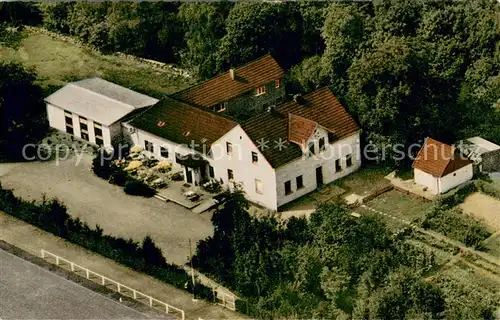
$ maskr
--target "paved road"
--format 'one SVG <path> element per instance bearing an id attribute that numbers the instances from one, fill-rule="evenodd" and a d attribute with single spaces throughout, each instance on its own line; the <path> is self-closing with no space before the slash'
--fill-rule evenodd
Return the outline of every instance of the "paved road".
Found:
<path id="1" fill-rule="evenodd" d="M 162 250 L 167 261 L 182 265 L 188 260 L 189 252 L 189 239 L 193 240 L 193 246 L 198 241 L 211 235 L 213 231 L 210 213 L 197 214 L 174 203 L 166 203 L 154 198 L 149 199 L 141 197 L 136 197 L 125 194 L 121 188 L 110 184 L 106 181 L 95 176 L 90 170 L 91 157 L 86 155 L 78 165 L 74 158 L 59 162 L 33 162 L 9 164 L 0 164 L 0 180 L 2 187 L 13 189 L 16 196 L 31 200 L 40 200 L 43 193 L 49 198 L 58 198 L 67 206 L 69 215 L 79 218 L 93 227 L 97 224 L 108 234 L 141 241 L 149 234 Z"/>
<path id="2" fill-rule="evenodd" d="M 11 319 L 149 319 L 153 317 L 137 311 L 61 277 L 0 249 L 0 318 L 4 320 Z"/>

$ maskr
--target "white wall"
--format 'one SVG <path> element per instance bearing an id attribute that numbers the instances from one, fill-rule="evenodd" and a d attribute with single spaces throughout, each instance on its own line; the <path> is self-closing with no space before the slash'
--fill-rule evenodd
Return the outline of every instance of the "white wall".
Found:
<path id="1" fill-rule="evenodd" d="M 202 157 L 214 168 L 214 178 L 218 181 L 222 181 L 224 186 L 228 187 L 234 183 L 241 184 L 246 195 L 249 200 L 272 210 L 277 210 L 276 199 L 276 183 L 274 170 L 239 125 L 211 145 L 212 156 L 210 157 L 197 153 Z M 181 166 L 175 163 L 175 152 L 184 155 L 192 154 L 198 152 L 157 136 L 136 128 L 134 133 L 130 133 L 129 128 L 133 127 L 129 124 L 123 124 L 123 131 L 133 145 L 138 145 L 145 148 L 144 140 L 148 140 L 154 144 L 154 152 L 150 153 L 146 151 L 145 154 L 174 163 L 175 167 L 179 168 Z M 263 184 L 263 194 L 256 193 L 255 183 L 255 179 L 261 180 Z M 160 146 L 166 146 L 169 150 L 169 158 L 162 158 L 160 154 Z M 226 151 L 226 142 L 231 142 L 233 149 L 232 155 L 228 155 Z M 233 170 L 234 178 L 234 182 L 228 182 L 228 169 Z M 258 163 L 252 163 L 252 151 L 257 152 L 258 156 Z"/>
<path id="2" fill-rule="evenodd" d="M 315 144 L 315 155 L 311 157 L 304 156 L 276 169 L 277 197 L 278 207 L 308 193 L 317 189 L 316 176 L 316 168 L 322 167 L 323 177 L 323 181 L 325 184 L 343 177 L 357 170 L 361 165 L 361 157 L 359 133 L 356 133 L 346 138 L 331 144 L 327 140 L 327 131 L 319 127 L 311 139 Z M 292 193 L 288 195 L 285 194 L 285 188 L 284 183 L 289 180 L 291 181 Z M 320 152 L 318 142 L 320 137 L 324 137 L 326 142 L 324 151 Z M 297 190 L 296 177 L 302 175 L 304 187 Z M 335 160 L 340 158 L 342 170 L 337 173 L 335 169 Z M 348 169 L 346 166 L 346 156 L 352 153 L 352 164 Z"/>
<path id="3" fill-rule="evenodd" d="M 212 159 L 209 161 L 214 168 L 216 180 L 222 179 L 224 184 L 228 184 L 228 178 L 227 169 L 233 170 L 235 182 L 241 184 L 245 193 L 247 198 L 251 201 L 272 210 L 277 210 L 275 171 L 241 127 L 237 126 L 230 131 L 216 142 L 212 144 Z M 261 180 L 263 188 L 262 193 L 256 193 L 256 179 Z M 231 142 L 233 150 L 232 155 L 228 155 L 226 151 L 226 142 Z M 259 160 L 255 163 L 252 162 L 252 152 L 256 152 Z"/>
<path id="4" fill-rule="evenodd" d="M 428 188 L 428 190 L 434 194 L 439 194 L 438 185 L 438 178 L 435 177 L 421 170 L 415 168 L 414 171 L 414 182 L 418 184 Z"/>
<path id="5" fill-rule="evenodd" d="M 152 142 L 154 146 L 153 153 L 148 151 L 144 150 L 144 154 L 149 156 L 153 156 L 158 159 L 172 162 L 176 168 L 181 166 L 175 163 L 175 153 L 185 156 L 186 155 L 195 153 L 196 152 L 184 146 L 175 143 L 142 130 L 134 128 L 135 132 L 130 134 L 129 128 L 133 128 L 130 124 L 122 123 L 124 135 L 129 137 L 131 143 L 131 147 L 136 146 L 140 146 L 145 148 L 145 140 Z M 168 158 L 162 158 L 160 148 L 163 146 L 169 150 L 169 154 Z"/>
<path id="6" fill-rule="evenodd" d="M 445 176 L 440 178 L 439 181 L 440 193 L 443 193 L 469 180 L 473 178 L 473 168 L 472 164 L 470 164 L 457 170 Z"/>
<path id="7" fill-rule="evenodd" d="M 61 131 L 66 131 L 64 112 L 63 110 L 59 108 L 49 104 L 46 104 L 47 109 L 47 113 L 50 127 L 54 128 Z"/>
<path id="8" fill-rule="evenodd" d="M 49 125 L 54 128 L 61 131 L 66 132 L 65 110 L 55 106 L 47 104 L 47 112 L 49 121 Z M 110 127 L 102 125 L 103 138 L 104 148 L 112 148 L 112 139 L 115 136 L 121 135 L 121 128 L 119 122 L 111 125 L 112 130 L 110 130 Z M 74 136 L 81 138 L 80 120 L 78 114 L 72 113 L 73 127 Z M 94 120 L 87 118 L 88 134 L 90 143 L 95 144 Z"/>

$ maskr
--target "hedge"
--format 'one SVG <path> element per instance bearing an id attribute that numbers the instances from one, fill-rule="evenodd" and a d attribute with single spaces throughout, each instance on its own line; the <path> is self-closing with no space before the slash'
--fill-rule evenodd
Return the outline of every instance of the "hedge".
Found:
<path id="1" fill-rule="evenodd" d="M 102 229 L 98 226 L 91 228 L 77 218 L 70 217 L 65 206 L 59 201 L 55 199 L 48 200 L 44 197 L 41 202 L 27 201 L 15 197 L 12 190 L 3 189 L 0 183 L 0 209 L 7 214 L 25 221 L 42 229 L 117 262 L 139 272 L 143 272 L 157 279 L 181 289 L 193 292 L 191 279 L 184 269 L 172 264 L 167 263 L 161 251 L 149 236 L 144 239 L 142 243 L 131 240 L 104 234 Z M 213 302 L 212 289 L 196 282 L 195 289 L 195 296 Z"/>
<path id="2" fill-rule="evenodd" d="M 478 190 L 475 181 L 470 181 L 465 184 L 439 197 L 438 202 L 443 208 L 450 208 L 454 207 L 459 204 L 463 203 L 467 197 Z"/>

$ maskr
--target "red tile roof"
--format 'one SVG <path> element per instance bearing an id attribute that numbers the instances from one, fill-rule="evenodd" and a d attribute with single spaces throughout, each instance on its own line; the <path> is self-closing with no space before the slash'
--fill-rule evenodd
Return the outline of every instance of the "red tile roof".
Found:
<path id="1" fill-rule="evenodd" d="M 261 151 L 273 167 L 279 167 L 302 156 L 302 150 L 297 144 L 286 144 L 289 140 L 289 113 L 304 118 L 321 126 L 333 134 L 336 141 L 347 137 L 357 132 L 359 128 L 355 121 L 348 113 L 328 88 L 322 88 L 305 95 L 299 100 L 300 104 L 295 101 L 286 102 L 278 106 L 272 111 L 261 114 L 242 124 L 243 128 L 252 140 L 259 146 Z"/>
<path id="2" fill-rule="evenodd" d="M 472 163 L 470 160 L 460 154 L 455 147 L 440 142 L 431 138 L 427 138 L 423 146 L 419 152 L 412 166 L 413 168 L 421 170 L 435 177 L 443 177 L 459 169 Z"/>
<path id="3" fill-rule="evenodd" d="M 203 150 L 202 144 L 209 146 L 237 125 L 237 123 L 214 113 L 166 97 L 131 121 L 130 123 L 135 127 L 179 144 L 184 144 L 189 145 L 193 142 L 199 145 L 195 149 L 201 151 Z"/>
<path id="4" fill-rule="evenodd" d="M 269 53 L 267 55 L 234 69 L 235 73 L 235 79 L 232 79 L 229 71 L 192 87 L 185 89 L 172 95 L 173 98 L 196 104 L 201 106 L 210 107 L 233 98 L 241 95 L 252 89 L 281 78 L 284 76 L 284 71 L 273 58 Z"/>
<path id="5" fill-rule="evenodd" d="M 288 136 L 288 140 L 295 143 L 304 148 L 304 144 L 312 135 L 316 129 L 318 125 L 316 122 L 307 119 L 290 113 L 289 116 L 289 120 L 288 129 L 289 129 Z"/>

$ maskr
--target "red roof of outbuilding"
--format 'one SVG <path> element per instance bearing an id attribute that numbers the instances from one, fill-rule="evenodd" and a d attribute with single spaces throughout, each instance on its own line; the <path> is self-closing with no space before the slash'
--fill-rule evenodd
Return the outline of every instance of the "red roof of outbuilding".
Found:
<path id="1" fill-rule="evenodd" d="M 472 163 L 470 160 L 460 154 L 455 147 L 454 147 L 431 138 L 427 138 L 423 146 L 419 152 L 412 166 L 414 168 L 425 172 L 435 177 L 443 177 L 455 171 Z"/>

